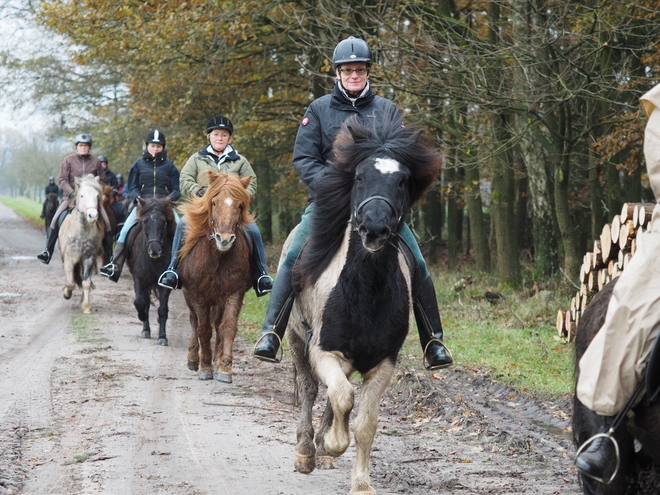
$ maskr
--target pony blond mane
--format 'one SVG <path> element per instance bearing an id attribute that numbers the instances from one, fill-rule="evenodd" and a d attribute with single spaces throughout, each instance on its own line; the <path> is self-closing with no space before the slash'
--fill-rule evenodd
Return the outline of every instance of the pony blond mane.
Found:
<path id="1" fill-rule="evenodd" d="M 239 222 L 241 228 L 246 224 L 252 222 L 253 218 L 249 211 L 250 198 L 246 188 L 243 184 L 241 178 L 234 174 L 220 173 L 208 171 L 209 184 L 203 197 L 196 197 L 183 207 L 183 212 L 186 217 L 185 241 L 180 252 L 180 258 L 185 257 L 199 241 L 208 237 L 211 229 L 212 199 L 219 194 L 223 193 L 242 206 L 242 211 Z M 249 176 L 250 181 L 253 176 Z"/>

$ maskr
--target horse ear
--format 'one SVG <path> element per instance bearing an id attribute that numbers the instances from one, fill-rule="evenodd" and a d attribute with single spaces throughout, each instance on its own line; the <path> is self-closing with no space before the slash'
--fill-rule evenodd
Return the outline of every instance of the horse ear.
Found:
<path id="1" fill-rule="evenodd" d="M 419 143 L 421 139 L 423 133 L 423 129 L 420 129 L 411 136 L 411 139 L 413 143 Z"/>
<path id="2" fill-rule="evenodd" d="M 79 186 L 82 180 L 82 178 L 80 177 L 75 177 L 74 180 L 76 186 Z"/>
<path id="3" fill-rule="evenodd" d="M 137 199 L 139 207 L 143 207 L 145 204 L 146 203 L 144 199 L 140 197 L 137 197 Z"/>
<path id="4" fill-rule="evenodd" d="M 249 185 L 252 180 L 253 176 L 251 175 L 244 178 L 241 178 L 240 181 L 245 189 L 247 189 Z"/>

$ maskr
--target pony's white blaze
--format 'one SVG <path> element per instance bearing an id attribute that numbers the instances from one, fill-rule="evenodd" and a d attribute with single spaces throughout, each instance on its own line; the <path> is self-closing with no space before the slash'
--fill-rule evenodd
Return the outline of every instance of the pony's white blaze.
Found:
<path id="1" fill-rule="evenodd" d="M 234 200 L 232 198 L 228 197 L 226 199 L 225 197 L 224 203 L 228 206 L 232 206 L 234 202 Z"/>
<path id="2" fill-rule="evenodd" d="M 401 167 L 399 162 L 393 159 L 389 158 L 377 158 L 374 164 L 375 168 L 383 174 L 388 174 L 395 173 L 401 171 Z"/>

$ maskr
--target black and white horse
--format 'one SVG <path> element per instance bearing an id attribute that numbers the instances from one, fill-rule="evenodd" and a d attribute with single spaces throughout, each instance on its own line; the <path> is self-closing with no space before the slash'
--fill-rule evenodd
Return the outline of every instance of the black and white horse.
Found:
<path id="1" fill-rule="evenodd" d="M 322 467 L 332 467 L 332 457 L 342 455 L 349 446 L 349 417 L 354 405 L 354 387 L 348 379 L 353 372 L 359 372 L 363 379 L 358 412 L 354 427 L 357 455 L 352 476 L 352 494 L 373 494 L 369 471 L 370 454 L 377 426 L 380 398 L 393 376 L 397 356 L 409 330 L 412 304 L 411 283 L 413 271 L 408 262 L 398 233 L 408 209 L 434 181 L 440 166 L 439 155 L 433 148 L 420 142 L 421 132 L 413 133 L 396 122 L 367 126 L 352 118 L 344 124 L 334 146 L 335 159 L 317 185 L 309 240 L 296 269 L 300 284 L 300 290 L 289 321 L 288 336 L 297 373 L 297 384 L 302 406 L 297 432 L 295 467 L 299 472 L 310 473 L 318 460 Z M 312 410 L 320 382 L 328 388 L 328 402 L 315 442 L 312 422 Z"/>

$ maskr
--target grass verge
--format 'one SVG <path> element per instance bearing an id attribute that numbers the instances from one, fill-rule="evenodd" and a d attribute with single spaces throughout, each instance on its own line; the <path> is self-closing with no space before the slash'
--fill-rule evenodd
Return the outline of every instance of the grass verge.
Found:
<path id="1" fill-rule="evenodd" d="M 40 217 L 42 209 L 42 203 L 23 197 L 0 196 L 0 202 L 12 209 L 19 215 L 34 225 L 43 225 L 43 221 Z"/>

